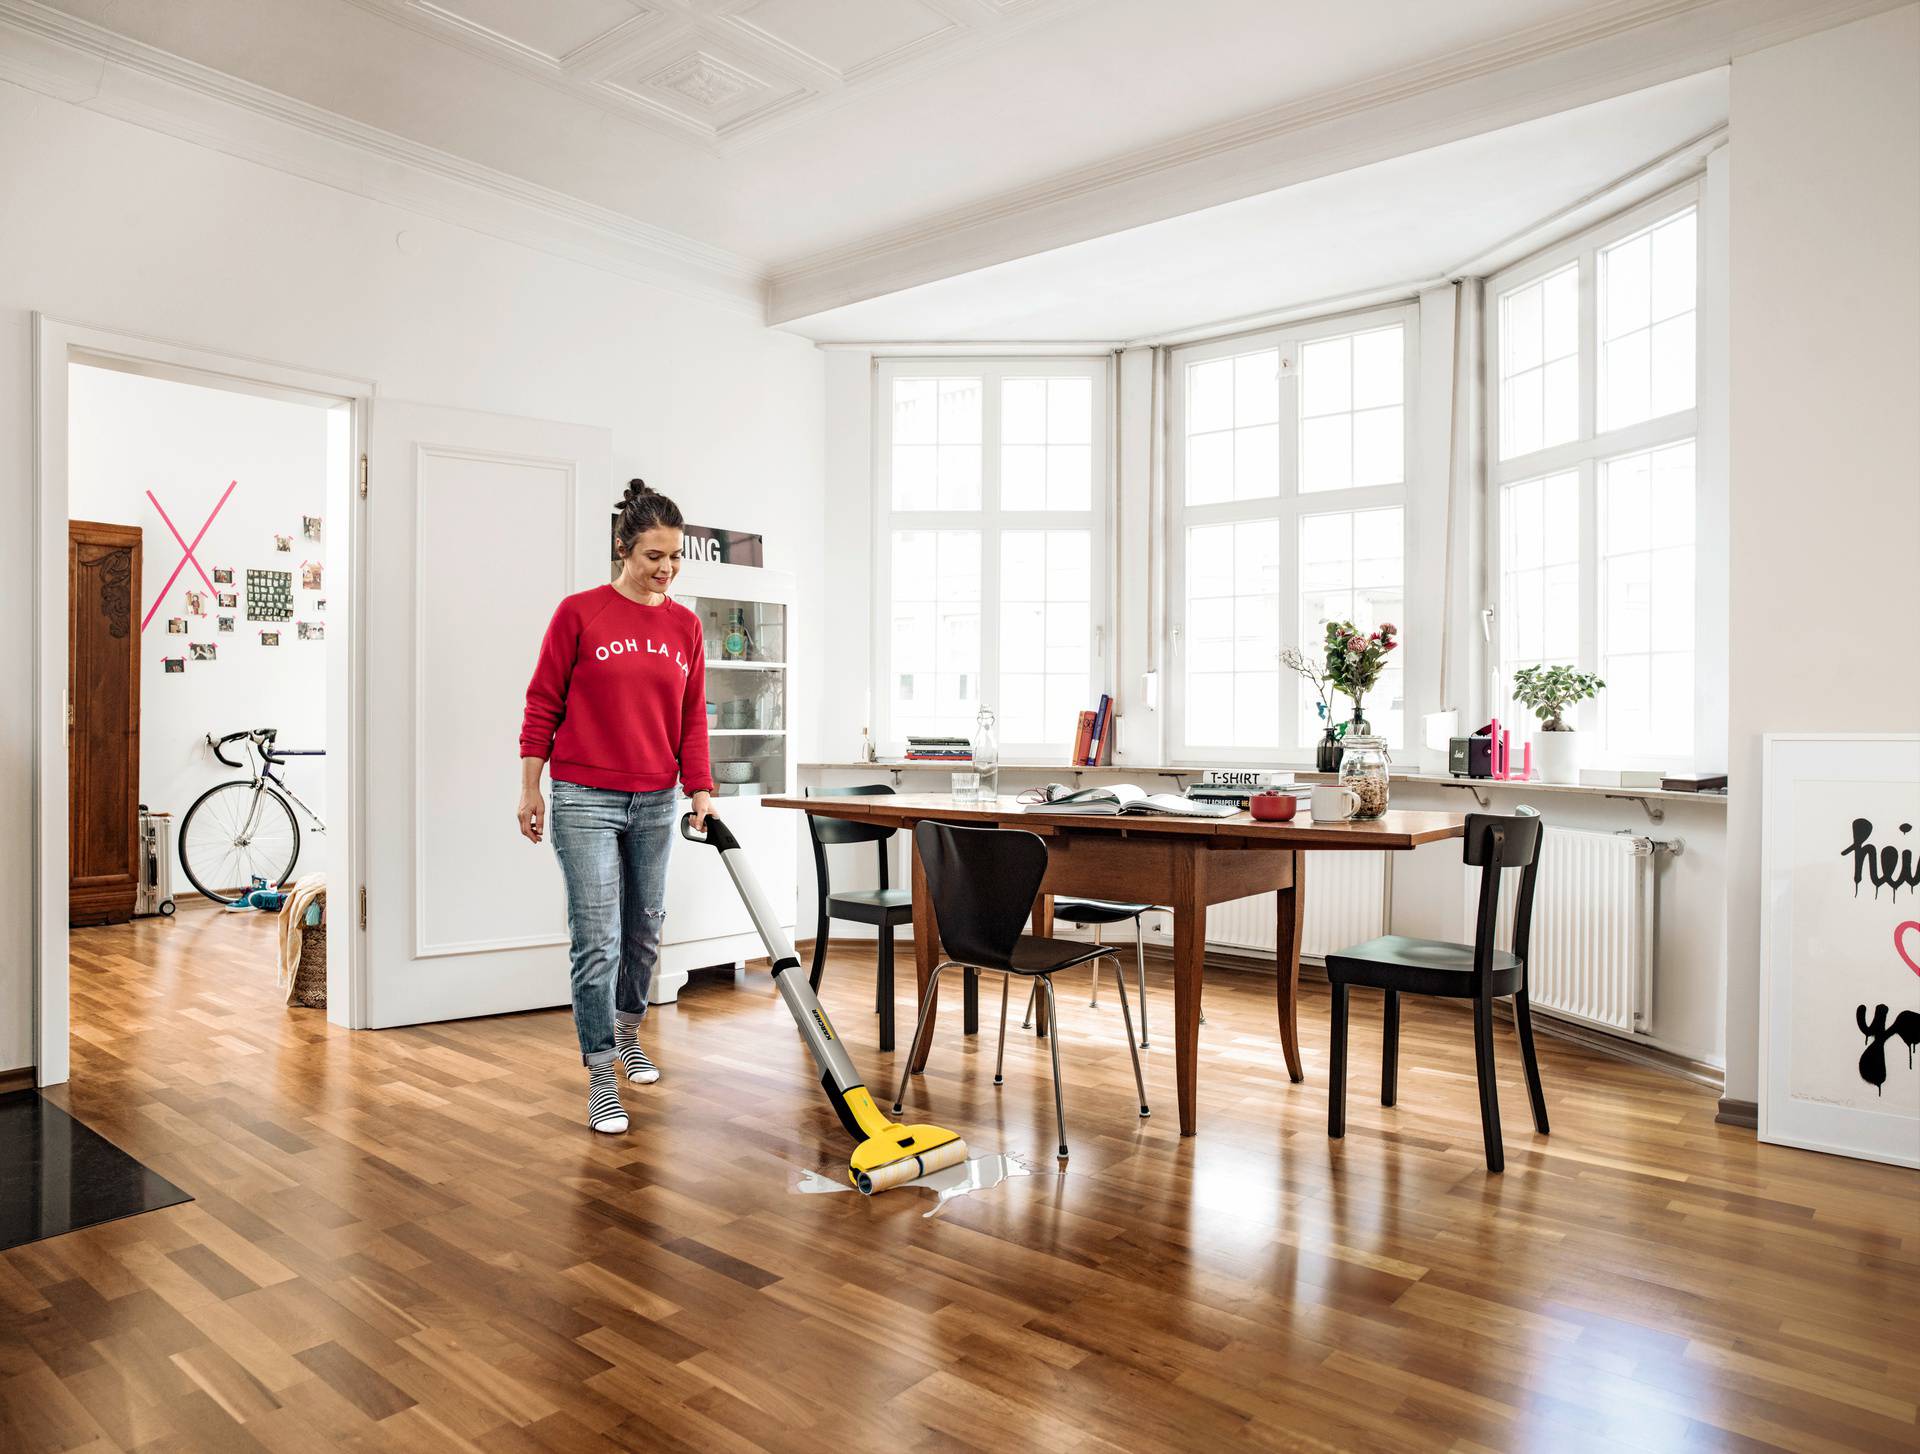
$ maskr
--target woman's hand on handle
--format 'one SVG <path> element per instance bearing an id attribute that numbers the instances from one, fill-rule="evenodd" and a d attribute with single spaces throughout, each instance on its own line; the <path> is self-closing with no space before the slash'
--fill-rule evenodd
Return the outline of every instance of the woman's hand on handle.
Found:
<path id="1" fill-rule="evenodd" d="M 712 811 L 712 797 L 707 791 L 698 791 L 690 795 L 692 826 L 695 832 L 704 832 L 707 818 Z"/>
<path id="2" fill-rule="evenodd" d="M 540 778 L 544 760 L 536 758 L 522 758 L 523 777 L 517 815 L 520 832 L 531 842 L 537 844 L 542 841 L 547 815 L 546 804 L 540 790 Z"/>

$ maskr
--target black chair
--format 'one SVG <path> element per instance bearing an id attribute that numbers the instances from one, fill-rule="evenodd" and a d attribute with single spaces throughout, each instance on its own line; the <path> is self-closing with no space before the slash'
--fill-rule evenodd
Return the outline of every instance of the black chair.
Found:
<path id="1" fill-rule="evenodd" d="M 1149 1115 L 1124 978 L 1117 956 L 1109 948 L 1022 933 L 1040 889 L 1047 865 L 1047 847 L 1039 835 L 1019 830 L 969 827 L 922 821 L 915 826 L 915 850 L 919 854 L 941 939 L 949 958 L 934 968 L 892 1110 L 899 1115 L 931 1007 L 936 1003 L 941 972 L 951 966 L 1002 973 L 1001 1031 L 993 1084 L 1002 1085 L 1009 983 L 1014 974 L 1029 977 L 1045 990 L 1053 1033 L 1048 1036 L 1051 1052 L 1060 1158 L 1068 1157 L 1053 976 L 1058 971 L 1101 958 L 1110 960 L 1119 992 L 1142 1118 Z"/>
<path id="2" fill-rule="evenodd" d="M 1381 1102 L 1388 1107 L 1396 1102 L 1400 992 L 1472 1000 L 1476 1067 L 1488 1171 L 1502 1172 L 1504 1162 L 1493 1054 L 1493 1000 L 1511 995 L 1533 1120 L 1540 1135 L 1550 1131 L 1533 1038 L 1526 982 L 1530 923 L 1542 837 L 1542 822 L 1533 810 L 1522 806 L 1514 817 L 1470 813 L 1466 820 L 1464 863 L 1482 868 L 1474 944 L 1465 945 L 1384 935 L 1327 956 L 1326 964 L 1332 995 L 1329 1136 L 1344 1136 L 1349 986 L 1369 986 L 1385 990 L 1385 1023 Z M 1502 872 L 1510 867 L 1522 869 L 1515 905 L 1511 953 L 1494 948 Z"/>
<path id="3" fill-rule="evenodd" d="M 892 827 L 808 814 L 807 821 L 812 844 L 817 884 L 817 919 L 810 983 L 817 994 L 821 982 L 828 952 L 830 920 L 834 918 L 871 925 L 878 930 L 876 1009 L 880 1017 L 880 1050 L 894 1049 L 894 927 L 912 920 L 911 890 L 890 888 L 888 842 L 897 830 Z M 878 888 L 832 892 L 826 850 L 827 846 L 875 842 L 878 862 Z M 807 789 L 807 796 L 844 796 L 893 795 L 895 789 L 882 783 Z"/>
<path id="4" fill-rule="evenodd" d="M 1155 905 L 1088 900 L 1084 901 L 1057 901 L 1054 908 L 1054 921 L 1070 923 L 1080 928 L 1093 927 L 1095 944 L 1102 944 L 1101 929 L 1105 926 L 1132 921 L 1135 935 L 1137 988 L 1141 1007 L 1140 1048 L 1149 1048 L 1148 1012 L 1144 968 L 1144 949 L 1141 916 Z M 1037 981 L 1030 996 L 1022 1025 L 1023 1029 L 1030 1028 L 1038 986 Z M 1099 975 L 1096 968 L 1091 983 L 1090 1008 L 1098 1005 Z"/>

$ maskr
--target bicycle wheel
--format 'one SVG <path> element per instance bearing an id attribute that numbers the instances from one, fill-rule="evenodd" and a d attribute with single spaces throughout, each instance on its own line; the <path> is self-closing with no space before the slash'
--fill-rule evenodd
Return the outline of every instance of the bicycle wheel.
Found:
<path id="1" fill-rule="evenodd" d="M 213 901 L 230 904 L 240 901 L 261 880 L 276 889 L 289 879 L 299 852 L 299 831 L 291 805 L 276 791 L 243 779 L 220 784 L 203 793 L 187 811 L 180 830 L 178 849 L 182 870 L 197 891 Z"/>

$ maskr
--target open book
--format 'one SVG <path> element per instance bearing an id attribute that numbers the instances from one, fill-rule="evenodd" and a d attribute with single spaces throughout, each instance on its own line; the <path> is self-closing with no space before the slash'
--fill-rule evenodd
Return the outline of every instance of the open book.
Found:
<path id="1" fill-rule="evenodd" d="M 1149 794 L 1132 784 L 1118 784 L 1072 789 L 1057 783 L 1042 789 L 1043 800 L 1024 802 L 1024 812 L 1090 816 L 1136 815 L 1157 814 L 1195 818 L 1221 818 L 1235 815 L 1239 810 L 1234 804 L 1198 802 L 1174 793 Z"/>

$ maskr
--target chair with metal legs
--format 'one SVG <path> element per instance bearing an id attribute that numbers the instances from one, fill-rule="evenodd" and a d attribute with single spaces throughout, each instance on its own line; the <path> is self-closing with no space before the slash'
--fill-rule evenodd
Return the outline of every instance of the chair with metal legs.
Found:
<path id="1" fill-rule="evenodd" d="M 1107 947 L 1022 933 L 1045 874 L 1048 854 L 1043 838 L 1029 832 L 922 822 L 915 826 L 915 848 L 920 859 L 940 936 L 949 958 L 936 966 L 930 979 L 893 1107 L 899 1115 L 944 969 L 952 967 L 993 971 L 1003 974 L 1000 1032 L 994 1083 L 1002 1085 L 1009 983 L 1016 974 L 1032 979 L 1035 993 L 1045 992 L 1050 1024 L 1057 1025 L 1057 1006 L 1052 978 L 1058 971 L 1103 958 L 1110 962 L 1120 998 L 1142 1119 L 1150 1115 L 1133 1027 L 1124 975 L 1117 956 Z M 1058 1034 L 1049 1035 L 1060 1158 L 1068 1157 Z"/>
<path id="2" fill-rule="evenodd" d="M 1472 1000 L 1476 1067 L 1486 1163 L 1490 1173 L 1503 1171 L 1504 1157 L 1493 1056 L 1493 1001 L 1510 995 L 1533 1120 L 1538 1134 L 1549 1134 L 1549 1122 L 1533 1039 L 1527 990 L 1530 920 L 1543 833 L 1539 816 L 1524 805 L 1512 816 L 1467 814 L 1463 857 L 1466 864 L 1482 868 L 1474 943 L 1468 945 L 1384 935 L 1326 956 L 1332 999 L 1329 1098 L 1329 1137 L 1344 1136 L 1349 986 L 1377 987 L 1385 992 L 1381 1104 L 1396 1104 L 1401 992 Z M 1497 949 L 1494 944 L 1503 869 L 1522 870 L 1514 906 L 1511 952 Z"/>
<path id="3" fill-rule="evenodd" d="M 1058 901 L 1054 909 L 1054 921 L 1094 928 L 1094 943 L 1101 944 L 1101 926 L 1133 920 L 1135 938 L 1136 981 L 1141 1009 L 1139 1047 L 1145 1049 L 1150 1048 L 1147 995 L 1144 968 L 1143 914 L 1160 906 L 1089 900 L 1085 901 Z M 1021 1029 L 1031 1028 L 1033 1011 L 1038 992 L 1037 983 L 1030 995 Z M 1091 982 L 1090 1007 L 1098 1007 L 1099 975 L 1096 969 Z M 1201 1023 L 1205 1024 L 1205 1014 L 1202 1010 Z"/>
<path id="4" fill-rule="evenodd" d="M 912 922 L 911 890 L 889 885 L 889 843 L 895 828 L 808 814 L 807 819 L 816 871 L 817 915 L 810 984 L 818 992 L 828 956 L 830 921 L 834 918 L 871 925 L 877 934 L 876 995 L 880 1050 L 892 1050 L 894 1045 L 894 928 Z M 827 847 L 873 841 L 877 849 L 878 888 L 832 891 Z M 853 796 L 894 795 L 894 788 L 883 784 L 862 784 L 857 786 L 808 788 L 807 796 Z"/>

